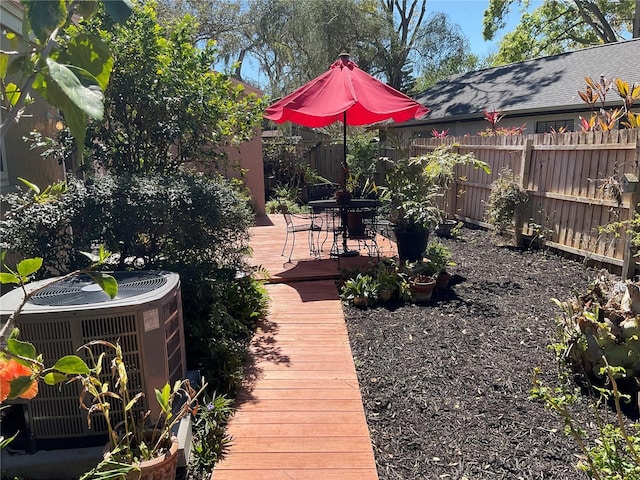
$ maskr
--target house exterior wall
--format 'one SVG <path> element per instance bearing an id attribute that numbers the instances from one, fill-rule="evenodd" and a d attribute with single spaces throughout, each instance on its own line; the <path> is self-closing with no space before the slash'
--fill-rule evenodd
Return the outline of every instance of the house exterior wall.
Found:
<path id="1" fill-rule="evenodd" d="M 477 119 L 450 121 L 443 119 L 440 121 L 434 121 L 433 123 L 416 125 L 406 124 L 394 128 L 400 131 L 410 131 L 413 138 L 417 137 L 430 138 L 434 129 L 440 132 L 444 130 L 448 130 L 448 135 L 457 137 L 466 135 L 473 136 L 484 130 L 490 126 L 489 122 L 484 119 Z M 500 121 L 498 126 L 507 128 L 525 126 L 524 134 L 544 133 L 535 131 L 539 122 L 557 122 L 572 121 L 574 126 L 570 131 L 580 131 L 580 117 L 590 117 L 590 112 L 585 111 L 583 112 L 545 113 L 536 113 L 529 115 L 523 115 L 515 117 L 510 117 L 507 113 Z"/>
<path id="2" fill-rule="evenodd" d="M 14 190 L 19 182 L 18 177 L 22 177 L 41 187 L 65 179 L 64 167 L 54 159 L 42 159 L 39 150 L 30 150 L 30 145 L 22 139 L 31 131 L 36 130 L 45 135 L 50 136 L 54 135 L 57 110 L 51 107 L 36 94 L 32 94 L 35 102 L 27 108 L 19 123 L 12 124 L 8 129 L 4 138 L 0 138 L 0 147 L 3 162 L 0 186 L 3 192 Z M 21 29 L 23 11 L 20 3 L 12 0 L 0 2 L 0 18 L 2 30 L 8 30 L 14 32 L 18 35 L 17 45 L 11 44 L 3 34 L 0 40 L 1 50 L 10 51 L 15 50 L 22 51 L 26 50 L 26 43 L 18 36 Z M 19 82 L 18 78 L 8 77 L 8 81 Z"/>
<path id="3" fill-rule="evenodd" d="M 237 147 L 230 147 L 226 149 L 230 165 L 223 174 L 228 178 L 237 178 L 242 179 L 245 185 L 249 190 L 253 200 L 253 204 L 256 214 L 261 215 L 265 214 L 265 193 L 264 170 L 261 127 L 257 127 L 251 140 L 242 144 Z M 262 91 L 248 84 L 242 83 L 245 90 L 248 94 L 263 95 Z"/>
<path id="4" fill-rule="evenodd" d="M 225 172 L 225 177 L 238 178 L 242 179 L 252 196 L 256 213 L 260 215 L 265 214 L 265 188 L 263 162 L 262 142 L 260 131 L 257 129 L 251 141 L 244 143 L 237 148 L 229 148 L 227 151 L 231 167 Z"/>

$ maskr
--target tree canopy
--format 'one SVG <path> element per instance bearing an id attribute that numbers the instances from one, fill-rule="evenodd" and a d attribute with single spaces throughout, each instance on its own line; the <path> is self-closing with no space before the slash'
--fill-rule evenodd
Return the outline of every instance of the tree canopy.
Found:
<path id="1" fill-rule="evenodd" d="M 90 150 L 92 159 L 108 170 L 117 173 L 144 173 L 169 171 L 183 164 L 205 163 L 216 166 L 224 165 L 225 158 L 224 147 L 241 143 L 254 135 L 254 128 L 261 121 L 264 101 L 245 91 L 243 86 L 226 75 L 212 70 L 216 56 L 215 44 L 197 42 L 194 17 L 187 15 L 161 26 L 156 22 L 155 2 L 147 2 L 143 7 L 136 9 L 127 22 L 108 31 L 102 29 L 106 17 L 88 27 L 94 31 L 99 31 L 104 41 L 114 53 L 115 63 L 109 85 L 105 92 L 104 121 L 91 124 L 87 133 L 86 148 Z"/>
<path id="2" fill-rule="evenodd" d="M 426 12 L 427 0 L 241 0 L 234 3 L 234 8 L 225 8 L 226 2 L 211 2 L 204 0 L 161 0 L 161 18 L 168 19 L 180 12 L 192 12 L 199 21 L 198 38 L 216 41 L 219 49 L 219 60 L 224 60 L 236 77 L 241 78 L 243 64 L 249 56 L 258 63 L 261 75 L 265 75 L 267 84 L 260 86 L 274 97 L 282 96 L 324 72 L 340 53 L 347 51 L 363 70 L 385 81 L 396 89 L 407 92 L 417 80 L 426 77 L 417 85 L 429 85 L 443 76 L 476 67 L 478 59 L 470 54 L 468 42 L 458 27 L 442 15 L 428 16 Z M 237 27 L 233 31 L 223 28 L 232 16 Z M 221 28 L 214 28 L 219 20 Z"/>
<path id="3" fill-rule="evenodd" d="M 635 38 L 640 36 L 640 2 L 633 0 L 544 0 L 535 8 L 530 8 L 531 4 L 530 0 L 490 0 L 489 5 L 484 14 L 484 26 L 483 35 L 486 40 L 492 40 L 500 29 L 505 27 L 507 15 L 512 8 L 519 6 L 522 10 L 522 19 L 513 31 L 507 33 L 500 42 L 498 51 L 491 60 L 494 65 L 520 61 L 530 58 L 555 54 L 599 44 L 616 42 L 631 37 Z"/>

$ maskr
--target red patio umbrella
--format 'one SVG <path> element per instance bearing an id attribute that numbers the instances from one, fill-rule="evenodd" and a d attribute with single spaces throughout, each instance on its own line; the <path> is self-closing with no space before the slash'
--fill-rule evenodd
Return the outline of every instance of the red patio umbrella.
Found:
<path id="1" fill-rule="evenodd" d="M 341 54 L 338 60 L 331 65 L 328 71 L 272 104 L 266 111 L 265 117 L 277 123 L 291 122 L 308 127 L 322 127 L 340 120 L 344 124 L 343 137 L 344 144 L 343 175 L 346 174 L 346 125 L 368 125 L 388 120 L 399 122 L 420 118 L 429 112 L 428 108 L 363 71 L 350 59 L 348 54 Z"/>

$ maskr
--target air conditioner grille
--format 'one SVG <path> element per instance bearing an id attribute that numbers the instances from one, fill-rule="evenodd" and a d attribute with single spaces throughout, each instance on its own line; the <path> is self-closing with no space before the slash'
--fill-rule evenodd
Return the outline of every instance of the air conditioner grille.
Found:
<path id="1" fill-rule="evenodd" d="M 135 335 L 136 329 L 136 316 L 132 314 L 130 315 L 121 315 L 88 319 L 81 322 L 82 332 L 84 342 L 96 339 L 112 339 L 113 337 L 120 338 L 124 335 Z"/>
<path id="2" fill-rule="evenodd" d="M 106 302 L 110 300 L 109 296 L 86 274 L 81 274 L 52 283 L 32 296 L 28 303 L 44 306 L 59 306 L 86 305 Z M 132 272 L 112 272 L 118 284 L 118 292 L 116 299 L 128 298 L 150 292 L 164 285 L 167 281 L 164 275 L 152 272 L 140 271 Z"/>
<path id="3" fill-rule="evenodd" d="M 40 322 L 22 319 L 24 318 L 20 316 L 15 325 L 20 329 L 22 337 L 30 340 L 36 348 L 43 356 L 44 362 L 48 365 L 56 361 L 63 356 L 74 352 L 76 348 L 73 343 L 71 333 L 71 324 L 67 321 L 40 321 Z"/>

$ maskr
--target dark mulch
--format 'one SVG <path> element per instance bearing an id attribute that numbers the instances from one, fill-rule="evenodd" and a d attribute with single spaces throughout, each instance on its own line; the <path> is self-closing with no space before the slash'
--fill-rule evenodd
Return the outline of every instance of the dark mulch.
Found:
<path id="1" fill-rule="evenodd" d="M 457 266 L 450 269 L 455 274 L 450 292 L 435 297 L 430 305 L 361 310 L 345 307 L 348 327 L 376 458 L 380 480 L 403 479 L 577 479 L 586 477 L 574 468 L 578 451 L 572 440 L 564 435 L 562 422 L 538 402 L 529 399 L 533 369 L 540 365 L 547 373 L 546 380 L 554 381 L 556 365 L 553 355 L 546 347 L 553 339 L 557 309 L 551 297 L 568 300 L 576 290 L 583 292 L 595 274 L 582 264 L 543 250 L 519 250 L 495 245 L 487 231 L 463 228 L 461 238 L 441 240 L 452 248 Z"/>

